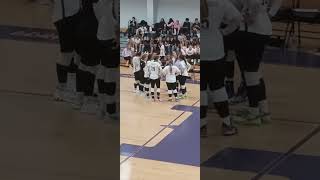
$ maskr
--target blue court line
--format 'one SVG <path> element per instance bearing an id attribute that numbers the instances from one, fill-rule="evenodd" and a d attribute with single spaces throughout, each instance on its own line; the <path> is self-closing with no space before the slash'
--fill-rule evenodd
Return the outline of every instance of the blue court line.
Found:
<path id="1" fill-rule="evenodd" d="M 267 174 L 280 176 L 289 178 L 293 180 L 319 180 L 320 174 L 319 170 L 320 164 L 320 157 L 315 156 L 298 155 L 293 153 L 305 144 L 309 140 L 313 137 L 320 132 L 320 126 L 319 126 L 315 129 L 287 151 L 286 153 L 273 152 L 269 151 L 257 150 L 244 149 L 236 148 L 227 148 L 223 150 L 211 157 L 200 165 L 206 167 L 211 167 L 231 170 L 253 172 L 258 173 L 250 180 L 258 180 Z"/>
<path id="2" fill-rule="evenodd" d="M 252 180 L 258 180 L 262 178 L 262 176 L 263 176 L 271 172 L 272 172 L 272 170 L 276 168 L 283 162 L 287 159 L 292 156 L 293 153 L 301 147 L 308 141 L 313 137 L 320 132 L 320 126 L 319 126 L 316 128 L 310 133 L 292 147 L 284 154 L 277 159 L 274 163 L 272 163 L 267 166 L 262 170 L 254 177 L 253 176 Z M 317 162 L 319 168 L 320 166 L 320 157 L 318 157 L 318 161 Z M 305 174 L 305 177 L 310 175 L 314 175 L 312 174 Z M 312 170 L 310 168 L 304 167 L 302 169 L 307 168 L 308 170 Z M 317 178 L 319 179 L 320 177 L 320 171 Z M 311 180 L 310 178 L 314 178 L 316 177 L 311 177 L 307 180 Z M 302 178 L 301 180 L 303 180 Z M 294 173 L 294 170 L 293 171 Z"/>
<path id="3" fill-rule="evenodd" d="M 200 154 L 200 142 L 199 135 L 200 131 L 199 128 L 193 128 L 195 127 L 199 127 L 199 123 L 198 119 L 200 111 L 200 107 L 193 107 L 200 101 L 198 100 L 191 106 L 178 105 L 172 108 L 174 109 L 183 111 L 182 113 L 167 125 L 163 125 L 163 128 L 146 142 L 142 146 L 138 146 L 129 144 L 121 144 L 120 151 L 121 149 L 121 155 L 128 156 L 120 162 L 120 166 L 128 160 L 133 157 L 138 158 L 168 162 L 187 165 L 196 166 L 200 166 L 200 158 L 198 154 Z M 172 128 L 173 130 L 170 134 L 165 137 L 161 142 L 154 147 L 146 147 L 146 145 L 159 135 L 162 132 L 168 128 Z M 192 112 L 192 115 L 187 118 L 181 125 L 177 126 L 172 126 L 172 124 L 187 112 Z"/>

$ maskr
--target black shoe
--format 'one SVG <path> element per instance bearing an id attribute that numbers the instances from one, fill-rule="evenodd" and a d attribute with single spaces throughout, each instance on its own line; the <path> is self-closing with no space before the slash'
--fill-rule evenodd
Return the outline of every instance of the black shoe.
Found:
<path id="1" fill-rule="evenodd" d="M 238 134 L 238 129 L 232 125 L 229 126 L 223 123 L 222 126 L 222 132 L 223 136 L 232 136 Z"/>
<path id="2" fill-rule="evenodd" d="M 200 134 L 201 138 L 205 138 L 208 137 L 207 130 L 207 126 L 205 125 L 206 126 L 202 126 L 200 130 Z"/>

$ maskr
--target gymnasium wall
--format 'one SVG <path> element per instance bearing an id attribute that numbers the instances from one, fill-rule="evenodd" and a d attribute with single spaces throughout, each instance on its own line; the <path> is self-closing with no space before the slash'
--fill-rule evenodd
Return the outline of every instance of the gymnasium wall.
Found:
<path id="1" fill-rule="evenodd" d="M 159 22 L 161 18 L 164 18 L 166 22 L 170 19 L 168 18 L 178 19 L 183 22 L 187 16 L 192 22 L 195 18 L 199 18 L 200 14 L 200 0 L 158 0 L 158 8 L 156 14 L 156 18 Z"/>
<path id="2" fill-rule="evenodd" d="M 160 21 L 161 18 L 164 18 L 167 23 L 169 18 L 178 19 L 183 22 L 187 16 L 192 22 L 196 17 L 199 18 L 200 14 L 200 0 L 154 0 L 155 12 L 155 20 Z M 121 0 L 121 9 L 120 28 L 126 28 L 130 19 L 135 16 L 139 23 L 142 19 L 147 20 L 147 0 Z"/>
<path id="3" fill-rule="evenodd" d="M 127 28 L 128 22 L 134 15 L 139 22 L 143 19 L 147 19 L 147 0 L 120 0 L 120 9 L 121 7 L 120 14 L 120 27 L 123 28 Z"/>

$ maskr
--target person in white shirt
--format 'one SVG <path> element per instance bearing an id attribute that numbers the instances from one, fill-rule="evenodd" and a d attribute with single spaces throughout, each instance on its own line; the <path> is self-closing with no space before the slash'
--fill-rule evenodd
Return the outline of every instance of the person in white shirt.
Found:
<path id="1" fill-rule="evenodd" d="M 186 57 L 188 61 L 194 63 L 194 55 L 195 53 L 193 48 L 191 44 L 190 44 L 188 48 L 186 50 Z"/>
<path id="2" fill-rule="evenodd" d="M 166 55 L 165 51 L 165 47 L 163 43 L 161 41 L 160 43 L 160 53 L 159 57 L 160 55 L 160 60 L 164 60 L 163 59 Z"/>
<path id="3" fill-rule="evenodd" d="M 135 92 L 138 93 L 140 88 L 139 89 L 140 79 L 141 79 L 140 76 L 140 71 L 141 69 L 140 64 L 141 52 L 139 52 L 133 57 L 132 62 L 132 64 L 133 72 L 135 80 L 134 87 Z"/>
<path id="4" fill-rule="evenodd" d="M 148 65 L 149 79 L 150 77 L 151 87 L 151 94 L 152 100 L 156 101 L 155 96 L 155 86 L 156 88 L 157 96 L 157 100 L 160 101 L 160 79 L 162 70 L 161 65 L 161 63 L 159 61 L 159 57 L 158 55 L 154 55 L 152 59 Z"/>
<path id="5" fill-rule="evenodd" d="M 56 65 L 56 69 L 58 82 L 54 95 L 54 99 L 58 101 L 70 101 L 71 97 L 72 90 L 68 88 L 69 84 L 71 83 L 75 84 L 75 82 L 71 82 L 70 79 L 68 81 L 68 74 L 70 74 L 70 69 L 73 63 L 76 67 L 79 63 L 79 56 L 75 56 L 76 44 L 76 38 L 74 33 L 76 30 L 77 25 L 79 21 L 78 14 L 80 8 L 80 4 L 78 0 L 70 0 L 66 1 L 56 0 L 53 3 L 53 15 L 52 19 L 58 33 L 60 46 L 61 58 L 57 59 Z M 74 57 L 74 63 L 71 62 Z M 75 79 L 72 80 L 75 81 Z"/>
<path id="6" fill-rule="evenodd" d="M 164 68 L 162 72 L 162 73 L 165 77 L 168 90 L 169 101 L 172 101 L 172 95 L 174 95 L 176 101 L 178 101 L 177 91 L 176 86 L 177 81 L 176 76 L 180 74 L 180 69 L 173 65 L 173 61 L 172 60 L 168 62 L 168 63 Z"/>
<path id="7" fill-rule="evenodd" d="M 240 118 L 234 119 L 238 122 L 247 124 L 260 125 L 263 123 L 269 123 L 271 119 L 266 94 L 266 89 L 261 69 L 262 65 L 261 64 L 265 48 L 272 34 L 272 25 L 270 17 L 274 16 L 277 12 L 281 5 L 281 0 L 232 0 L 235 5 L 240 11 L 243 17 L 243 20 L 240 25 L 240 31 L 237 33 L 238 39 L 236 50 L 239 64 L 242 68 L 249 102 L 249 107 L 245 109 L 246 113 L 239 112 L 238 114 L 241 114 Z M 243 42 L 247 42 L 245 46 L 242 45 Z"/>
<path id="8" fill-rule="evenodd" d="M 178 76 L 178 83 L 179 81 L 180 88 L 177 88 L 180 90 L 181 94 L 180 93 L 180 98 L 186 98 L 187 96 L 187 92 L 186 81 L 189 77 L 189 72 L 191 68 L 191 66 L 187 61 L 184 55 L 180 55 L 176 63 L 175 63 L 179 69 L 182 75 Z"/>
<path id="9" fill-rule="evenodd" d="M 240 22 L 241 16 L 239 12 L 229 1 L 223 0 L 201 0 L 201 13 L 202 17 L 201 19 L 202 23 L 201 32 L 201 44 L 203 48 L 201 54 L 201 80 L 200 84 L 201 96 L 200 114 L 201 124 L 201 136 L 206 136 L 207 128 L 207 119 L 211 117 L 207 117 L 208 104 L 209 98 L 212 99 L 219 116 L 222 120 L 222 134 L 226 136 L 237 134 L 237 128 L 233 126 L 230 114 L 227 94 L 224 83 L 225 77 L 225 70 L 223 34 L 226 34 L 234 31 Z M 227 25 L 225 29 L 220 29 L 220 26 L 223 21 Z"/>
<path id="10" fill-rule="evenodd" d="M 124 48 L 122 52 L 122 56 L 126 62 L 126 66 L 129 67 L 131 63 L 132 55 L 132 51 L 130 46 L 129 45 L 128 43 L 127 47 Z"/>
<path id="11" fill-rule="evenodd" d="M 145 61 L 145 67 L 143 68 L 144 74 L 144 81 L 145 85 L 143 86 L 145 86 L 145 90 L 144 90 L 146 94 L 146 98 L 148 99 L 150 98 L 149 94 L 150 96 L 150 75 L 149 68 L 151 60 L 153 56 L 151 53 L 150 54 L 146 54 Z"/>

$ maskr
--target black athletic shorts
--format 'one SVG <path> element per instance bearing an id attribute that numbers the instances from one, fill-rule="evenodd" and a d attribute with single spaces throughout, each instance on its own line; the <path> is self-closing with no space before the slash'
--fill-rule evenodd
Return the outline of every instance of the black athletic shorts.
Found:
<path id="1" fill-rule="evenodd" d="M 75 32 L 79 21 L 79 17 L 77 14 L 57 21 L 54 24 L 58 33 L 60 46 L 60 51 L 63 52 L 73 52 L 76 48 L 76 41 Z"/>
<path id="2" fill-rule="evenodd" d="M 225 59 L 219 59 L 221 60 L 213 61 L 208 61 L 202 60 L 201 63 L 201 71 L 200 73 L 201 75 L 200 90 L 204 91 L 205 90 L 209 87 L 210 90 L 216 90 L 221 88 L 224 87 L 224 82 L 226 74 L 226 63 Z"/>
<path id="3" fill-rule="evenodd" d="M 177 83 L 170 83 L 166 82 L 168 90 L 175 90 L 177 85 L 175 84 Z"/>
<path id="4" fill-rule="evenodd" d="M 158 79 L 150 79 L 151 84 L 151 88 L 154 88 L 156 86 L 158 88 L 160 88 L 160 78 Z"/>
<path id="5" fill-rule="evenodd" d="M 101 65 L 102 65 L 107 68 L 115 68 L 119 66 L 120 65 L 119 56 L 120 50 L 117 46 L 116 48 L 115 45 L 114 40 L 109 40 L 103 41 L 105 40 L 99 40 L 100 52 L 100 61 Z"/>

